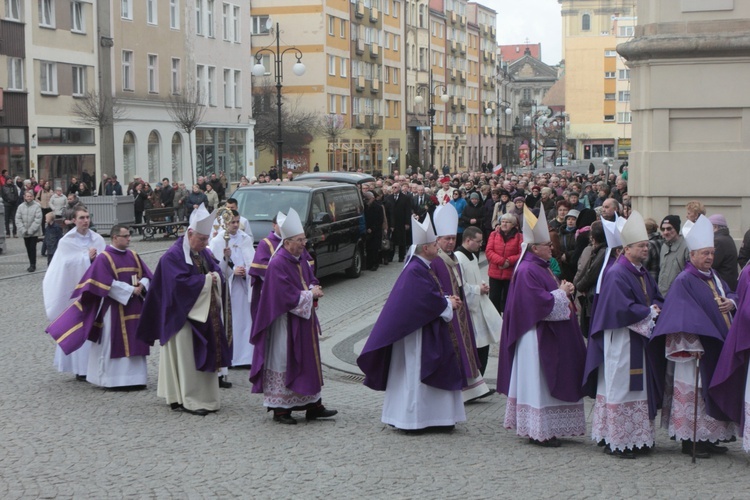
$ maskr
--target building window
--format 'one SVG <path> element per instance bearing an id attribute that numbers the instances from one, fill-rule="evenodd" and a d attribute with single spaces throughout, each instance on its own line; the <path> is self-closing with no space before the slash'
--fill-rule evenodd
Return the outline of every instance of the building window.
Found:
<path id="1" fill-rule="evenodd" d="M 20 91 L 24 90 L 23 67 L 23 58 L 8 58 L 8 90 L 15 90 Z"/>
<path id="2" fill-rule="evenodd" d="M 271 74 L 271 65 L 270 56 L 271 55 L 265 54 L 261 56 L 261 60 L 260 61 L 264 68 L 264 75 L 267 75 L 266 76 Z"/>
<path id="3" fill-rule="evenodd" d="M 86 91 L 86 72 L 84 66 L 72 66 L 72 95 L 77 97 L 81 97 L 85 95 Z"/>
<path id="4" fill-rule="evenodd" d="M 158 93 L 158 56 L 154 54 L 148 54 L 147 59 L 147 67 L 148 89 L 149 93 Z"/>
<path id="5" fill-rule="evenodd" d="M 55 95 L 58 93 L 57 86 L 57 72 L 56 63 L 42 61 L 40 64 L 40 90 L 42 94 Z"/>
<path id="6" fill-rule="evenodd" d="M 347 59 L 342 57 L 340 60 L 340 76 L 344 78 L 348 77 L 347 76 L 347 69 L 348 61 Z"/>
<path id="7" fill-rule="evenodd" d="M 133 70 L 132 66 L 133 56 L 133 51 L 123 50 L 122 53 L 122 90 L 134 90 L 133 83 Z"/>
<path id="8" fill-rule="evenodd" d="M 196 35 L 202 36 L 204 32 L 203 22 L 204 24 L 203 13 L 203 4 L 204 0 L 196 0 L 195 6 L 196 26 Z"/>
<path id="9" fill-rule="evenodd" d="M 6 8 L 5 11 L 5 19 L 12 21 L 22 21 L 22 0 L 6 0 L 5 3 Z"/>
<path id="10" fill-rule="evenodd" d="M 55 12 L 53 2 L 53 0 L 39 0 L 38 4 L 39 8 L 39 22 L 40 26 L 50 28 L 55 28 Z"/>
<path id="11" fill-rule="evenodd" d="M 604 121 L 607 122 L 611 122 L 615 121 L 615 116 L 613 115 L 604 115 Z"/>
<path id="12" fill-rule="evenodd" d="M 233 107 L 233 102 L 232 79 L 232 70 L 224 68 L 223 73 L 223 90 L 224 104 L 227 109 Z"/>
<path id="13" fill-rule="evenodd" d="M 146 13 L 147 23 L 152 25 L 156 25 L 158 20 L 157 15 L 157 0 L 147 0 L 146 7 Z"/>
<path id="14" fill-rule="evenodd" d="M 181 60 L 178 58 L 171 58 L 171 86 L 170 90 L 173 95 L 177 95 L 180 94 L 181 88 Z"/>
<path id="15" fill-rule="evenodd" d="M 231 24 L 230 20 L 231 14 L 231 7 L 228 3 L 223 3 L 222 8 L 222 25 L 223 39 L 226 41 L 231 41 Z"/>
<path id="16" fill-rule="evenodd" d="M 182 139 L 180 133 L 176 132 L 173 136 L 172 141 L 172 152 L 171 156 L 172 170 L 172 178 L 174 182 L 181 177 L 180 173 L 182 165 Z"/>
<path id="17" fill-rule="evenodd" d="M 148 179 L 155 181 L 159 180 L 160 164 L 160 143 L 158 133 L 154 130 L 152 130 L 148 138 Z"/>
<path id="18" fill-rule="evenodd" d="M 335 17 L 330 15 L 328 17 L 328 35 L 330 36 L 334 36 L 335 28 Z"/>
<path id="19" fill-rule="evenodd" d="M 617 57 L 617 53 L 616 50 L 614 50 L 608 49 L 610 50 L 605 50 L 605 57 Z"/>
<path id="20" fill-rule="evenodd" d="M 400 38 L 399 35 L 394 34 L 393 37 L 393 50 L 398 53 L 399 49 Z"/>
<path id="21" fill-rule="evenodd" d="M 180 19 L 179 0 L 170 0 L 170 5 L 169 9 L 170 15 L 170 29 L 179 29 L 180 24 L 179 23 Z"/>
<path id="22" fill-rule="evenodd" d="M 398 81 L 399 73 L 398 74 L 399 69 L 395 67 L 393 67 L 392 84 L 394 85 L 398 85 Z"/>
<path id="23" fill-rule="evenodd" d="M 591 18 L 590 14 L 583 14 L 581 18 L 581 30 L 584 31 L 589 31 L 591 28 Z"/>
<path id="24" fill-rule="evenodd" d="M 605 97 L 604 98 L 605 100 L 609 100 L 614 101 L 615 99 L 615 94 L 613 93 L 605 93 Z"/>
<path id="25" fill-rule="evenodd" d="M 614 79 L 616 74 L 614 71 L 609 71 L 605 72 L 605 79 Z"/>
<path id="26" fill-rule="evenodd" d="M 263 15 L 259 16 L 252 16 L 252 35 L 264 35 L 269 33 L 269 28 L 268 30 L 267 24 L 269 17 L 268 15 Z M 333 18 L 332 15 L 329 19 L 329 34 L 333 35 Z"/>
<path id="27" fill-rule="evenodd" d="M 336 76 L 336 57 L 332 55 L 328 55 L 328 72 L 329 76 Z"/>
<path id="28" fill-rule="evenodd" d="M 329 94 L 329 113 L 331 114 L 335 114 L 336 112 L 336 98 L 337 96 L 333 94 Z"/>
<path id="29" fill-rule="evenodd" d="M 39 144 L 94 144 L 94 129 L 90 128 L 57 128 L 39 127 L 37 130 L 38 134 Z"/>
<path id="30" fill-rule="evenodd" d="M 619 26 L 618 29 L 618 37 L 630 37 L 634 36 L 634 26 Z"/>
<path id="31" fill-rule="evenodd" d="M 340 38 L 342 38 L 342 39 L 346 38 L 346 20 L 342 19 L 340 21 Z"/>
<path id="32" fill-rule="evenodd" d="M 347 113 L 347 100 L 348 100 L 347 96 L 342 95 L 341 97 L 340 95 L 340 114 L 342 114 L 342 115 Z"/>
<path id="33" fill-rule="evenodd" d="M 207 77 L 207 84 L 208 102 L 210 106 L 216 106 L 216 68 L 212 66 L 208 66 Z"/>
<path id="34" fill-rule="evenodd" d="M 215 0 L 206 0 L 206 12 L 207 34 L 208 38 L 215 38 L 215 29 L 214 14 Z"/>
<path id="35" fill-rule="evenodd" d="M 132 0 L 121 0 L 121 18 L 129 20 L 133 20 L 133 11 Z"/>
<path id="36" fill-rule="evenodd" d="M 135 177 L 136 169 L 135 138 L 134 134 L 131 130 L 125 133 L 123 140 L 123 177 L 126 181 Z"/>
<path id="37" fill-rule="evenodd" d="M 399 14 L 400 3 L 397 0 L 393 0 L 392 6 L 393 18 L 398 18 Z"/>
<path id="38" fill-rule="evenodd" d="M 205 65 L 196 65 L 196 88 L 198 101 L 202 105 L 206 104 L 206 95 L 205 86 L 206 88 L 205 79 Z"/>
<path id="39" fill-rule="evenodd" d="M 233 6 L 233 16 L 232 20 L 233 28 L 232 32 L 233 34 L 233 41 L 236 43 L 240 43 L 241 39 L 240 24 L 240 7 L 236 6 Z"/>
<path id="40" fill-rule="evenodd" d="M 234 70 L 234 104 L 236 108 L 242 108 L 242 97 L 241 99 L 242 94 L 241 71 L 239 70 Z"/>
<path id="41" fill-rule="evenodd" d="M 632 116 L 631 112 L 618 112 L 617 121 L 619 123 L 632 123 Z"/>
<path id="42" fill-rule="evenodd" d="M 630 91 L 619 91 L 618 94 L 618 101 L 621 102 L 629 102 L 630 100 Z"/>
<path id="43" fill-rule="evenodd" d="M 71 4 L 71 31 L 78 33 L 85 33 L 85 29 L 83 11 L 83 3 L 79 1 L 72 1 Z"/>
<path id="44" fill-rule="evenodd" d="M 619 70 L 618 71 L 618 79 L 621 80 L 629 80 L 630 78 L 630 69 L 621 69 Z"/>

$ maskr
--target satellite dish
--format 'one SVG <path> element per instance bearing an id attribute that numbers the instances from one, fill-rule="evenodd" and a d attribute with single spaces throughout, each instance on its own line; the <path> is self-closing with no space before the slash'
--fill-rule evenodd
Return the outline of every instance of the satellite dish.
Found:
<path id="1" fill-rule="evenodd" d="M 271 30 L 273 26 L 273 22 L 270 16 L 269 16 L 265 24 L 266 29 L 270 31 Z"/>

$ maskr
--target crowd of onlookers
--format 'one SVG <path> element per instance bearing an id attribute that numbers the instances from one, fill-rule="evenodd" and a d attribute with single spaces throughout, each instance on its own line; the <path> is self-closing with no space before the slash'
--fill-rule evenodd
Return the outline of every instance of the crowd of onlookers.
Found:
<path id="1" fill-rule="evenodd" d="M 571 171 L 510 173 L 468 172 L 446 175 L 437 172 L 415 173 L 377 178 L 376 182 L 363 185 L 367 214 L 382 209 L 384 216 L 380 231 L 368 224 L 368 238 L 378 240 L 379 246 L 371 242 L 368 250 L 379 249 L 379 260 L 368 258 L 367 268 L 373 270 L 398 258 L 401 262 L 410 243 L 409 225 L 412 219 L 422 220 L 439 205 L 450 204 L 458 211 L 457 244 L 460 244 L 463 230 L 471 225 L 483 230 L 491 299 L 499 312 L 503 311 L 513 270 L 521 254 L 523 214 L 525 210 L 547 218 L 553 247 L 551 268 L 556 277 L 574 283 L 583 328 L 586 333 L 591 304 L 607 246 L 601 219 L 613 220 L 617 217 L 629 218 L 632 208 L 627 189 L 627 166 L 619 172 L 607 174 L 602 170 L 590 173 L 576 173 Z M 666 214 L 660 219 L 646 219 L 650 249 L 646 265 L 664 295 L 688 260 L 688 251 L 679 230 L 686 219 L 694 221 L 707 210 L 699 201 L 691 201 L 682 214 Z M 716 256 L 713 267 L 732 289 L 736 287 L 739 270 L 750 258 L 750 230 L 739 252 L 729 232 L 725 217 L 720 214 L 708 214 L 715 231 Z"/>

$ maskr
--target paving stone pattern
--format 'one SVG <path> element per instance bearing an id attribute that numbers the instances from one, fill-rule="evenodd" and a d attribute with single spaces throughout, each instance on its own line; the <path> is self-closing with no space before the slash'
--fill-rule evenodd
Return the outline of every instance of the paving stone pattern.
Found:
<path id="1" fill-rule="evenodd" d="M 147 391 L 127 393 L 104 390 L 55 371 L 52 366 L 54 343 L 43 331 L 46 325 L 41 295 L 44 261 L 40 258 L 39 271 L 29 275 L 22 240 L 8 239 L 8 251 L 0 256 L 0 287 L 4 320 L 0 329 L 3 390 L 0 406 L 3 424 L 0 428 L 0 498 L 207 498 L 226 497 L 375 498 L 668 498 L 679 497 L 748 498 L 750 461 L 737 442 L 730 445 L 730 453 L 693 464 L 661 430 L 654 454 L 629 462 L 608 457 L 587 437 L 564 440 L 562 449 L 536 448 L 502 427 L 505 397 L 495 396 L 467 407 L 467 421 L 450 434 L 405 435 L 379 423 L 383 395 L 363 387 L 356 376 L 329 367 L 352 360 L 332 360 L 336 346 L 361 331 L 362 309 L 376 315 L 400 267 L 394 264 L 355 280 L 333 277 L 322 281 L 326 295 L 320 302 L 320 316 L 324 324 L 325 404 L 340 411 L 336 419 L 285 426 L 274 424 L 262 406 L 262 396 L 251 394 L 246 370 L 231 371 L 232 389 L 222 391 L 222 410 L 205 418 L 171 411 L 156 394 L 157 350 L 149 359 L 149 382 Z M 132 244 L 152 267 L 171 241 L 139 242 L 137 236 Z"/>

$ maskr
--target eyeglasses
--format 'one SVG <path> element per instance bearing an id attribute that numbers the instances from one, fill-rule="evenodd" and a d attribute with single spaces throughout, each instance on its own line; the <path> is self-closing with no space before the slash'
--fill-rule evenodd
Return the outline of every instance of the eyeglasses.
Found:
<path id="1" fill-rule="evenodd" d="M 303 244 L 307 242 L 308 241 L 307 238 L 291 238 L 288 240 L 297 243 L 301 243 Z"/>

